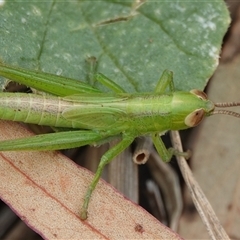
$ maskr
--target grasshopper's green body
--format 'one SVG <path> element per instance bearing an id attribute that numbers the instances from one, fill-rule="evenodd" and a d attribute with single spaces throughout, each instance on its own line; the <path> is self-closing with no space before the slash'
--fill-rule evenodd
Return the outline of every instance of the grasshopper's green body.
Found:
<path id="1" fill-rule="evenodd" d="M 154 93 L 130 94 L 124 93 L 115 95 L 103 93 L 73 95 L 68 97 L 55 97 L 51 96 L 19 93 L 0 93 L 0 119 L 9 120 L 48 126 L 79 129 L 90 129 L 96 131 L 105 131 L 110 128 L 113 134 L 125 132 L 131 132 L 134 137 L 151 133 L 163 133 L 170 129 L 174 130 L 178 130 L 193 127 L 185 122 L 187 116 L 196 110 L 196 105 L 203 109 L 206 114 L 213 110 L 214 106 L 211 101 L 202 99 L 193 93 L 189 92 L 177 92 L 173 93 L 165 94 Z M 180 111 L 177 109 L 185 109 Z"/>
<path id="2" fill-rule="evenodd" d="M 96 79 L 116 92 L 114 93 L 102 93 L 98 90 L 84 83 L 78 81 L 49 74 L 36 72 L 12 67 L 6 65 L 0 64 L 0 76 L 2 76 L 21 83 L 55 95 L 55 96 L 45 95 L 13 93 L 0 93 L 0 118 L 2 119 L 64 128 L 68 129 L 72 127 L 72 131 L 62 131 L 55 133 L 39 135 L 30 138 L 18 139 L 0 142 L 0 151 L 13 150 L 48 150 L 63 149 L 81 146 L 89 144 L 99 144 L 106 142 L 115 137 L 120 138 L 120 142 L 105 153 L 102 157 L 98 168 L 94 178 L 86 193 L 81 213 L 81 218 L 86 220 L 88 206 L 91 195 L 101 175 L 104 166 L 122 151 L 131 144 L 136 137 L 144 135 L 148 135 L 152 137 L 153 142 L 159 154 L 165 162 L 170 160 L 173 154 L 178 155 L 185 155 L 171 148 L 167 150 L 159 135 L 169 130 L 179 130 L 196 126 L 204 117 L 217 113 L 214 109 L 217 105 L 210 101 L 202 91 L 194 90 L 187 92 L 174 91 L 172 72 L 165 71 L 159 81 L 154 93 L 136 93 L 132 94 L 124 93 L 121 87 L 100 74 L 96 75 Z M 227 111 L 217 111 L 220 113 L 226 113 Z M 236 114 L 229 111 L 227 112 L 231 115 Z M 231 106 L 238 104 L 232 103 Z M 169 87 L 169 91 L 165 90 Z"/>

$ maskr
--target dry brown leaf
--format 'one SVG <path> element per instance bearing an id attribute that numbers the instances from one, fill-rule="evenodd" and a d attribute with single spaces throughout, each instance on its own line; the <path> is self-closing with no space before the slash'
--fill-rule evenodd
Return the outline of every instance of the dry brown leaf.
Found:
<path id="1" fill-rule="evenodd" d="M 80 220 L 78 213 L 81 206 L 86 189 L 91 180 L 93 175 L 88 171 L 79 167 L 73 162 L 57 152 L 1 152 L 0 157 L 0 196 L 28 225 L 46 239 L 144 239 L 181 239 L 178 235 L 160 223 L 152 216 L 140 207 L 127 200 L 109 185 L 102 181 L 98 184 L 97 188 L 92 197 L 89 208 L 89 218 L 85 221 Z M 1 140 L 12 138 L 26 137 L 31 134 L 19 124 L 11 122 L 1 121 L 0 124 Z"/>

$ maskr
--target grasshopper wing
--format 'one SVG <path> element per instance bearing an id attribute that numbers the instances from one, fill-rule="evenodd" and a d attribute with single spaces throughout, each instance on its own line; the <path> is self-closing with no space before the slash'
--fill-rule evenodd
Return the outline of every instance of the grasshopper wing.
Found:
<path id="1" fill-rule="evenodd" d="M 92 104 L 97 103 L 97 104 L 101 103 L 118 102 L 123 101 L 129 98 L 129 94 L 125 93 L 118 94 L 104 93 L 90 93 L 84 94 L 84 93 L 82 94 L 76 94 L 64 97 L 61 99 L 68 101 L 79 103 L 88 103 L 86 104 L 94 103 Z"/>
<path id="2" fill-rule="evenodd" d="M 104 130 L 113 125 L 117 127 L 121 124 L 122 120 L 126 114 L 123 110 L 113 106 L 106 104 L 109 103 L 114 103 L 123 101 L 129 98 L 129 94 L 117 94 L 119 95 L 108 93 L 94 93 L 92 94 L 76 94 L 64 97 L 63 100 L 70 101 L 76 103 L 76 105 L 69 108 L 63 111 L 62 115 L 65 119 L 73 122 L 73 124 L 82 128 L 93 129 L 100 129 Z"/>
<path id="3" fill-rule="evenodd" d="M 86 108 L 79 106 L 74 106 L 70 108 L 65 110 L 62 114 L 63 117 L 67 120 L 72 121 L 74 125 L 79 126 L 79 128 L 94 129 L 104 130 L 105 129 L 110 127 L 111 126 L 117 126 L 120 124 L 119 120 L 125 116 L 125 113 L 119 109 L 107 107 L 90 107 L 90 106 Z"/>

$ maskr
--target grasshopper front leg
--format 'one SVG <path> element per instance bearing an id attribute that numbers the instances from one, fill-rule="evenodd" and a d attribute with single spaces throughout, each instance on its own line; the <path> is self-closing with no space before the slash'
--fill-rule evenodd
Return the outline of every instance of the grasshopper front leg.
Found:
<path id="1" fill-rule="evenodd" d="M 125 135 L 124 133 L 122 140 L 112 148 L 110 149 L 102 156 L 96 172 L 92 181 L 88 188 L 84 198 L 84 202 L 80 212 L 80 216 L 82 220 L 86 220 L 87 218 L 87 211 L 90 199 L 94 190 L 96 187 L 97 183 L 98 183 L 101 176 L 103 170 L 105 166 L 113 160 L 113 158 L 114 158 L 128 147 L 133 141 L 135 137 L 129 135 Z"/>
<path id="2" fill-rule="evenodd" d="M 161 76 L 158 82 L 154 92 L 158 93 L 162 93 L 162 94 L 166 92 L 167 87 L 169 87 L 169 89 L 171 93 L 175 91 L 175 89 L 173 79 L 173 72 L 168 70 L 164 70 L 164 71 Z"/>

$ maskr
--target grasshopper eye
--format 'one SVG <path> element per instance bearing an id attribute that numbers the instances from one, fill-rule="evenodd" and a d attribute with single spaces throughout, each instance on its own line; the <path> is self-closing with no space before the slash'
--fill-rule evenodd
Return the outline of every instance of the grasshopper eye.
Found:
<path id="1" fill-rule="evenodd" d="M 206 100 L 208 99 L 207 95 L 205 95 L 207 94 L 202 91 L 195 89 L 194 89 L 190 91 L 192 94 L 196 95 L 199 99 Z"/>
<path id="2" fill-rule="evenodd" d="M 194 127 L 198 125 L 202 120 L 204 117 L 205 113 L 203 109 L 198 109 L 196 110 L 191 113 L 186 117 L 184 122 L 185 122 L 186 125 L 190 127 Z"/>

